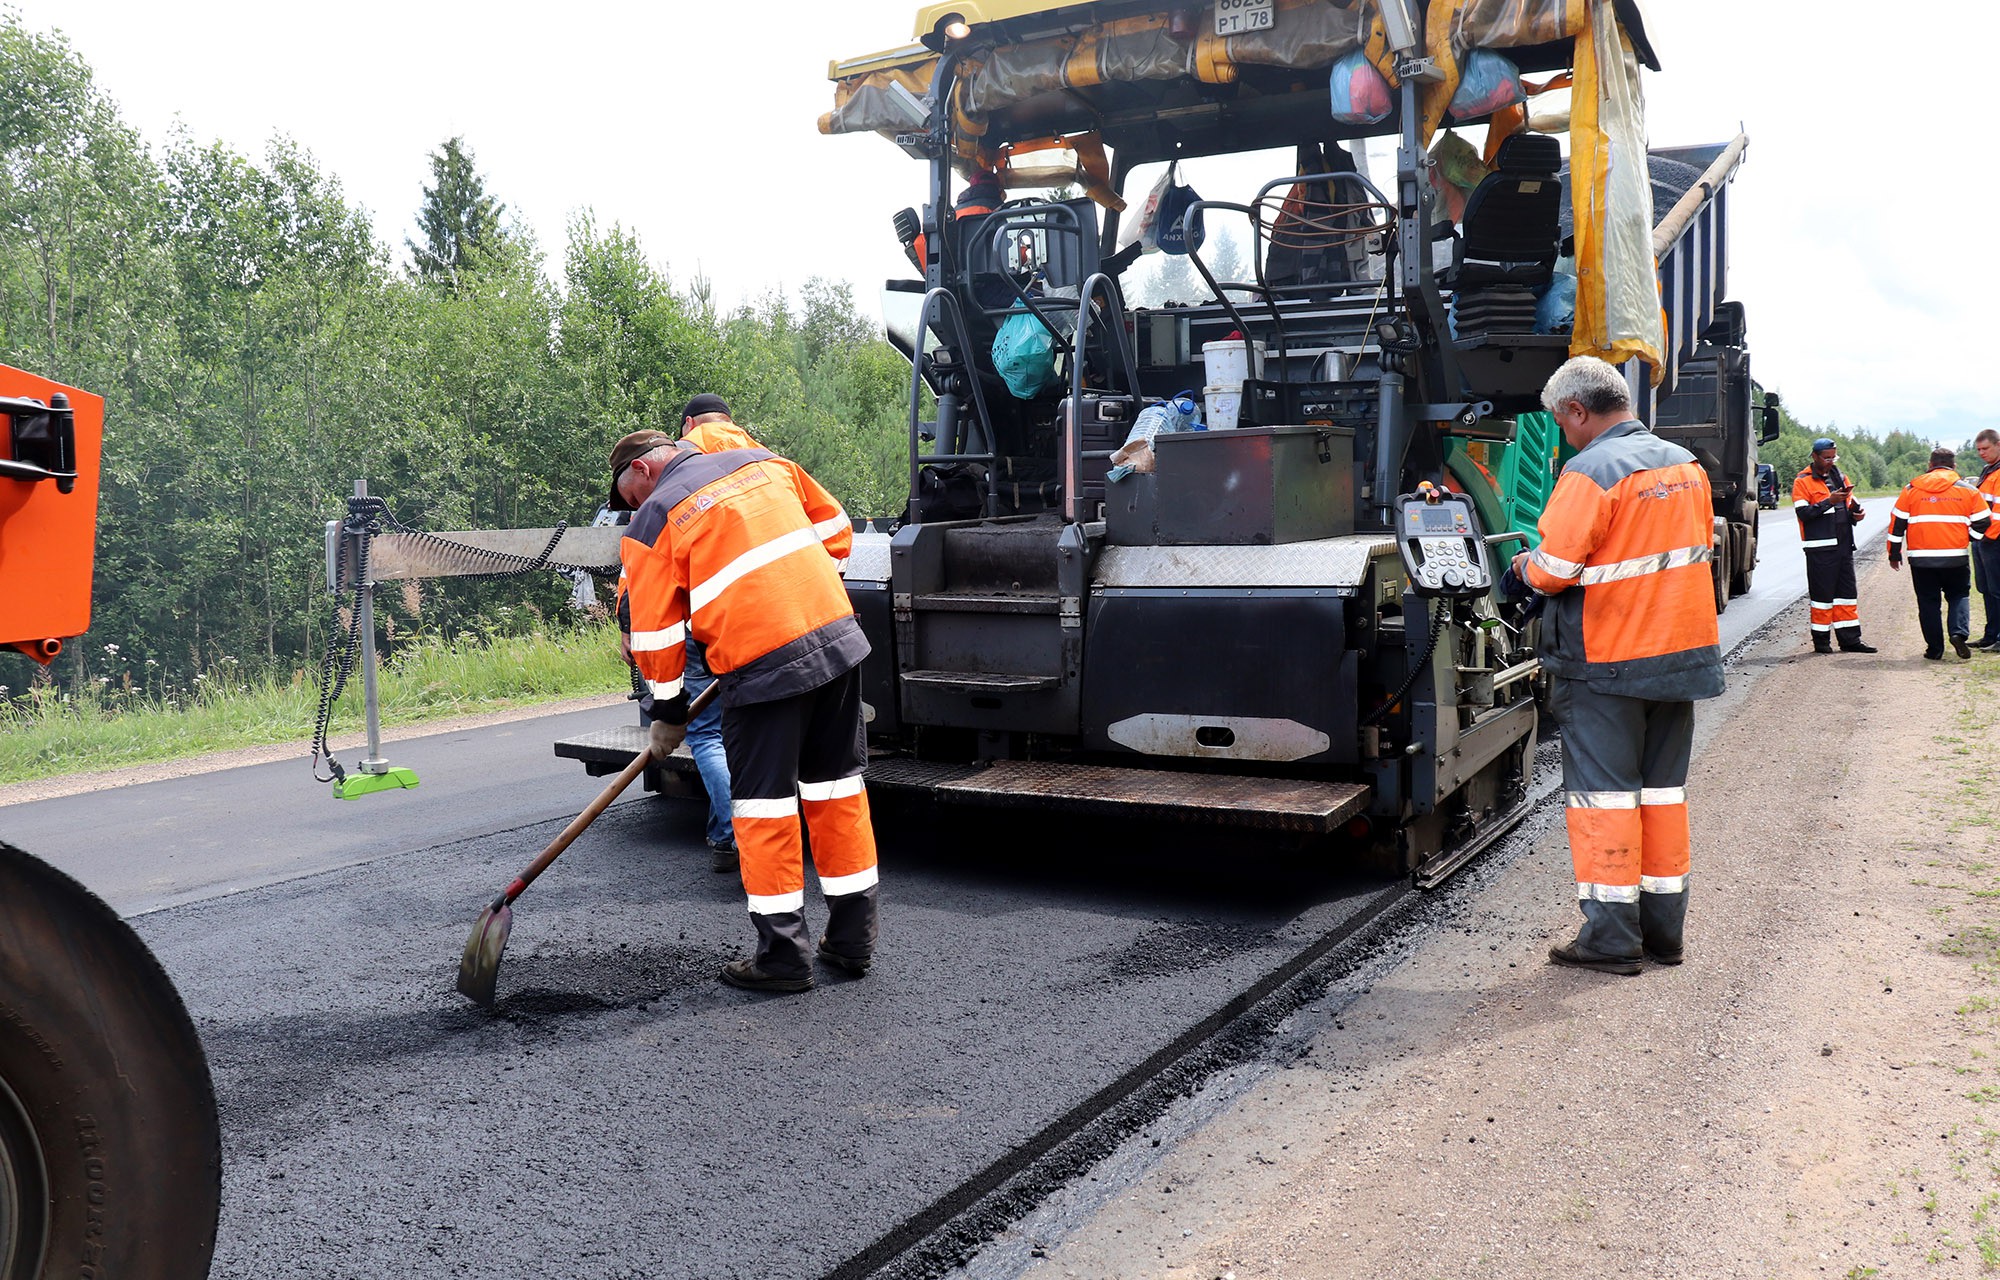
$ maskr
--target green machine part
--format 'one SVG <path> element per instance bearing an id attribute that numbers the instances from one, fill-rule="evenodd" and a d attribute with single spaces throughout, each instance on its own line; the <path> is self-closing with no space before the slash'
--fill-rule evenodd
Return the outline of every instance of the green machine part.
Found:
<path id="1" fill-rule="evenodd" d="M 1488 532 L 1514 531 L 1523 535 L 1531 549 L 1539 543 L 1538 522 L 1555 483 L 1564 447 L 1560 432 L 1551 414 L 1531 413 L 1517 416 L 1515 438 L 1511 443 L 1450 439 L 1445 463 L 1450 476 L 1471 499 Z"/>
<path id="2" fill-rule="evenodd" d="M 391 767 L 380 773 L 354 772 L 331 784 L 334 798 L 355 799 L 363 795 L 388 790 L 415 788 L 420 784 L 414 770 L 402 767 Z"/>

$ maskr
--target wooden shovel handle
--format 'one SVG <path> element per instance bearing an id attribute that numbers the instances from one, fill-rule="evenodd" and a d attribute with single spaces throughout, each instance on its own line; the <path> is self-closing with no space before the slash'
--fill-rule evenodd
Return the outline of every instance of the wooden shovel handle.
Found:
<path id="1" fill-rule="evenodd" d="M 650 743 L 618 774 L 594 800 L 553 839 L 528 867 L 519 874 L 502 895 L 501 903 L 511 903 L 592 823 L 653 760 Z M 719 691 L 720 684 L 716 681 L 693 699 L 688 712 L 689 722 L 707 708 Z"/>

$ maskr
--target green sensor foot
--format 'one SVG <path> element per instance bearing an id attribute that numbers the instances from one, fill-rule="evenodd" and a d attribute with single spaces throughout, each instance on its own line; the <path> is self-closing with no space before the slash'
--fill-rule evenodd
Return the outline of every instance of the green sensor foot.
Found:
<path id="1" fill-rule="evenodd" d="M 414 788 L 420 784 L 414 771 L 407 768 L 397 767 L 380 774 L 354 773 L 333 784 L 332 792 L 336 799 L 354 799 L 366 794 L 388 790 Z"/>

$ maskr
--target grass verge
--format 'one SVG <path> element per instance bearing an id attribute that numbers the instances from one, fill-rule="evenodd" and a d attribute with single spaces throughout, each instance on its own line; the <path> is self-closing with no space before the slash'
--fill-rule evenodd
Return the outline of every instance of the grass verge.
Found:
<path id="1" fill-rule="evenodd" d="M 196 677 L 190 689 L 153 689 L 104 677 L 97 686 L 76 694 L 48 686 L 0 694 L 0 784 L 185 758 L 216 751 L 296 741 L 304 754 L 320 697 L 312 672 L 244 678 L 227 662 Z M 412 642 L 384 658 L 379 679 L 383 725 L 401 725 L 626 690 L 630 679 L 618 653 L 616 628 L 609 625 L 451 646 L 434 638 Z M 334 708 L 332 734 L 363 728 L 363 705 L 358 671 Z"/>

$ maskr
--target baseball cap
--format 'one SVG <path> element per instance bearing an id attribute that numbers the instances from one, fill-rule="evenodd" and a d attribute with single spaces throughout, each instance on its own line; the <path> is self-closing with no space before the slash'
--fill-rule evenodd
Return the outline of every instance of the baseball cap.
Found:
<path id="1" fill-rule="evenodd" d="M 619 494 L 618 482 L 623 471 L 631 462 L 660 447 L 672 447 L 674 439 L 662 430 L 645 429 L 626 434 L 614 446 L 609 457 L 612 477 L 607 505 L 611 510 L 620 511 L 633 509 Z"/>
<path id="2" fill-rule="evenodd" d="M 711 393 L 700 393 L 688 400 L 682 414 L 682 421 L 712 413 L 731 414 L 730 406 L 721 396 Z"/>
<path id="3" fill-rule="evenodd" d="M 1812 441 L 1812 452 L 1817 453 L 1837 449 L 1837 444 L 1835 440 L 1823 437 Z"/>

